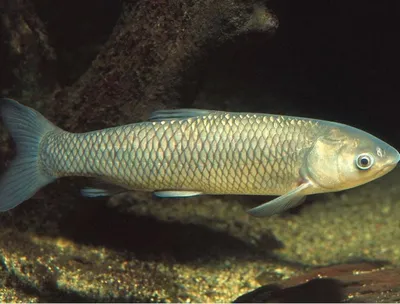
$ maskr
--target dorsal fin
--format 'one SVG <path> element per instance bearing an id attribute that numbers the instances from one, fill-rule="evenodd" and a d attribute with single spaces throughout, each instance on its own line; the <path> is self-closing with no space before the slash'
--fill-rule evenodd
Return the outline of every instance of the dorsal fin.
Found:
<path id="1" fill-rule="evenodd" d="M 149 121 L 161 121 L 170 120 L 185 119 L 194 117 L 198 117 L 207 115 L 216 111 L 211 110 L 197 109 L 177 109 L 173 110 L 159 110 L 155 111 L 150 114 Z"/>

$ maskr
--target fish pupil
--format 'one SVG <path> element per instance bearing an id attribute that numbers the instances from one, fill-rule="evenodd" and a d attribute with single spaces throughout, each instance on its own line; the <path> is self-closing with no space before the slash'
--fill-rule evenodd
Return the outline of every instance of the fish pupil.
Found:
<path id="1" fill-rule="evenodd" d="M 371 156 L 367 154 L 363 154 L 359 155 L 356 161 L 357 166 L 359 169 L 366 170 L 370 168 L 373 164 L 373 160 L 372 156 Z"/>
<path id="2" fill-rule="evenodd" d="M 363 166 L 368 166 L 369 162 L 369 159 L 365 157 L 363 157 L 362 159 L 361 157 L 360 164 Z"/>

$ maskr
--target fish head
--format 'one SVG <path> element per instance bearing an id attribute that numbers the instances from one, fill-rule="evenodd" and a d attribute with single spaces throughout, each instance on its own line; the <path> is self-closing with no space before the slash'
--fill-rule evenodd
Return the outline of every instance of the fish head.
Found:
<path id="1" fill-rule="evenodd" d="M 317 140 L 307 157 L 307 172 L 312 182 L 324 192 L 345 190 L 351 188 L 361 185 L 376 179 L 386 174 L 395 168 L 400 159 L 400 155 L 398 151 L 390 145 L 370 134 L 361 130 L 345 125 L 337 124 L 334 128 L 330 128 L 326 133 Z"/>

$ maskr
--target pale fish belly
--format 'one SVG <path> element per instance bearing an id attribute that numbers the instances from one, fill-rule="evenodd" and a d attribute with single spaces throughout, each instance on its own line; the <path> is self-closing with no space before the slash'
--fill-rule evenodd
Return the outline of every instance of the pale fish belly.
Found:
<path id="1" fill-rule="evenodd" d="M 304 161 L 304 156 L 317 134 L 315 122 L 295 118 L 267 115 L 213 112 L 209 115 L 181 120 L 157 121 L 140 123 L 79 134 L 74 134 L 58 130 L 49 134 L 43 141 L 41 155 L 43 167 L 57 177 L 66 176 L 83 176 L 98 177 L 131 190 L 185 190 L 213 194 L 253 194 L 280 195 L 296 187 L 299 182 L 299 171 Z"/>

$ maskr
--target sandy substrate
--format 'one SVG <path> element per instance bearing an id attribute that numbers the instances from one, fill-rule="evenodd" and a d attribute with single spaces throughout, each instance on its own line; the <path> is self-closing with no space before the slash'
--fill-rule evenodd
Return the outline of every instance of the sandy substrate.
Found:
<path id="1" fill-rule="evenodd" d="M 400 174 L 398 170 L 375 182 L 355 189 L 336 194 L 312 196 L 302 207 L 282 215 L 259 219 L 248 216 L 244 210 L 265 201 L 264 197 L 207 196 L 188 199 L 153 199 L 148 194 L 138 193 L 116 197 L 110 200 L 90 200 L 59 194 L 48 201 L 35 200 L 9 214 L 2 215 L 2 227 L 0 231 L 1 282 L 0 297 L 1 301 L 145 301 L 190 302 L 228 302 L 258 287 L 306 273 L 311 267 L 366 261 L 379 261 L 390 266 L 400 265 L 400 228 L 398 222 L 400 215 L 400 187 L 396 184 Z M 54 205 L 65 206 L 60 210 Z"/>

